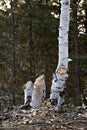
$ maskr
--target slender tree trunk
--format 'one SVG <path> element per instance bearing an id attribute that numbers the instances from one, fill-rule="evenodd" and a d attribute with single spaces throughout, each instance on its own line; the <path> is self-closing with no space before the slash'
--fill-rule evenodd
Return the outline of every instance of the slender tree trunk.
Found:
<path id="1" fill-rule="evenodd" d="M 12 42 L 12 50 L 13 64 L 13 91 L 12 89 L 13 93 L 12 91 L 13 101 L 13 105 L 15 105 L 15 94 L 14 90 L 16 82 L 16 62 L 15 49 L 15 34 L 14 23 L 14 19 L 13 6 L 12 0 L 11 1 L 11 28 Z"/>
<path id="2" fill-rule="evenodd" d="M 29 23 L 29 57 L 30 69 L 30 76 L 32 81 L 33 79 L 33 63 L 32 62 L 33 58 L 32 54 L 33 56 L 33 48 L 32 43 L 33 45 L 32 34 L 32 20 L 30 18 Z"/>
<path id="3" fill-rule="evenodd" d="M 78 66 L 79 68 L 78 57 L 78 30 L 77 17 L 77 6 L 78 8 L 77 0 L 73 0 L 73 3 L 75 7 L 73 11 L 73 15 L 74 25 L 74 30 L 75 30 L 73 34 L 75 35 L 73 36 L 73 38 L 74 36 L 73 41 L 75 45 L 75 90 L 76 100 L 74 102 L 75 104 L 80 105 L 81 105 L 81 99 L 80 90 L 79 77 L 79 70 Z"/>
<path id="4" fill-rule="evenodd" d="M 34 56 L 32 55 L 34 55 L 33 52 L 33 42 L 32 29 L 33 28 L 32 25 L 32 19 L 28 14 L 29 23 L 28 30 L 29 36 L 28 34 L 29 38 L 29 44 L 28 42 L 29 48 L 29 56 L 28 57 L 30 65 L 30 75 L 28 76 L 30 76 L 32 81 L 36 80 L 34 78 L 34 74 L 35 70 L 33 69 L 35 69 L 33 65 Z M 29 3 L 28 7 L 28 11 L 32 11 L 32 6 L 30 2 L 29 0 L 29 2 L 28 5 Z"/>
<path id="5" fill-rule="evenodd" d="M 2 103 L 2 99 L 1 90 L 0 92 L 0 116 L 2 113 L 2 106 L 1 101 Z M 0 119 L 0 126 L 2 126 L 2 119 Z"/>
<path id="6" fill-rule="evenodd" d="M 85 9 L 85 24 L 86 36 L 87 34 L 87 9 Z"/>
<path id="7" fill-rule="evenodd" d="M 44 57 L 45 70 L 45 83 L 47 87 L 46 88 L 46 92 L 47 94 L 46 94 L 45 94 L 47 98 L 48 96 L 47 93 L 48 94 L 49 90 L 48 85 L 48 65 L 47 52 L 48 51 L 47 46 L 47 41 L 46 32 L 46 28 L 44 28 L 44 50 L 45 52 Z M 43 53 L 44 53 L 44 52 L 43 52 Z"/>
<path id="8" fill-rule="evenodd" d="M 55 111 L 60 111 L 61 109 L 61 107 L 64 101 L 64 99 L 62 95 L 63 90 L 64 92 L 65 82 L 68 76 L 67 72 L 68 70 L 68 64 L 69 60 L 68 51 L 68 33 L 69 29 L 70 13 L 70 0 L 62 0 L 61 3 L 61 12 L 60 19 L 59 34 L 59 51 L 58 56 L 59 54 L 59 60 L 57 68 L 55 73 L 53 77 L 51 89 L 51 93 L 50 98 L 52 100 L 56 100 L 57 102 L 55 109 Z"/>
<path id="9" fill-rule="evenodd" d="M 87 7 L 85 10 L 85 28 L 86 38 L 87 36 Z M 86 49 L 86 55 L 87 53 L 87 47 Z M 87 6 L 87 3 L 86 4 Z"/>

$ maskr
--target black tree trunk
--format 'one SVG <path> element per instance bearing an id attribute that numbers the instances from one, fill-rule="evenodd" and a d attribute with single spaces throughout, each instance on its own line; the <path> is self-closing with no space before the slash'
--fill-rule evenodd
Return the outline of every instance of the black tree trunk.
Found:
<path id="1" fill-rule="evenodd" d="M 78 30 L 77 17 L 77 8 L 78 10 L 77 6 L 78 8 L 77 0 L 73 0 L 74 7 L 73 14 L 74 30 L 73 35 L 74 35 L 74 39 L 73 40 L 75 47 L 75 81 L 74 79 L 75 83 L 75 90 L 74 88 L 76 97 L 74 98 L 76 98 L 75 103 L 77 105 L 81 105 L 81 99 L 80 90 L 79 77 L 79 71 L 78 66 L 79 68 L 78 59 Z"/>
<path id="2" fill-rule="evenodd" d="M 15 49 L 15 33 L 14 20 L 14 15 L 13 8 L 13 4 L 12 0 L 11 1 L 11 31 L 12 45 L 12 52 L 13 66 L 13 81 L 12 86 L 13 84 L 12 94 L 13 100 L 12 98 L 13 102 L 13 105 L 16 105 L 16 103 L 15 100 L 16 102 L 15 98 L 15 94 L 14 90 L 16 82 L 16 62 Z"/>

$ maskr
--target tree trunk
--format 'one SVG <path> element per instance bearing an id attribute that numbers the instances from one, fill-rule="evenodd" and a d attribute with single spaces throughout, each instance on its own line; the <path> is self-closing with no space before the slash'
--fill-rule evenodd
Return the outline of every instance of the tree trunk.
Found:
<path id="1" fill-rule="evenodd" d="M 15 49 L 15 34 L 14 23 L 14 19 L 13 6 L 12 0 L 11 1 L 11 27 L 12 41 L 12 50 L 13 64 L 13 85 L 12 83 L 13 87 L 12 91 L 13 101 L 13 105 L 17 104 L 15 103 L 16 99 L 15 101 L 15 95 L 14 91 L 16 82 L 16 62 Z"/>
<path id="2" fill-rule="evenodd" d="M 74 61 L 75 65 L 74 63 L 75 67 L 75 78 L 74 76 L 75 80 L 74 78 L 75 82 L 75 86 L 74 91 L 75 89 L 75 96 L 76 94 L 75 99 L 77 99 L 73 102 L 77 105 L 81 105 L 81 96 L 80 91 L 79 78 L 79 74 L 78 65 L 79 67 L 78 58 L 78 30 L 77 17 L 77 9 L 78 5 L 77 0 L 73 0 L 74 7 L 73 14 L 74 30 L 73 36 L 73 40 L 75 47 L 75 63 Z"/>
<path id="3" fill-rule="evenodd" d="M 87 34 L 87 7 L 85 10 L 85 24 L 86 36 Z"/>
<path id="4" fill-rule="evenodd" d="M 24 88 L 24 105 L 26 105 L 30 106 L 31 99 L 33 90 L 33 85 L 32 81 L 28 81 L 24 86 L 25 90 Z"/>
<path id="5" fill-rule="evenodd" d="M 32 108 L 37 108 L 41 107 L 43 99 L 44 94 L 45 82 L 45 78 L 43 74 L 37 78 L 34 83 L 34 87 L 32 95 L 32 99 L 30 104 Z"/>
<path id="6" fill-rule="evenodd" d="M 28 40 L 29 52 L 28 58 L 30 65 L 30 75 L 28 75 L 32 78 L 31 79 L 33 83 L 35 79 L 34 78 L 35 69 L 33 65 L 34 56 L 33 51 L 33 41 L 32 28 L 33 28 L 32 25 L 32 19 L 28 13 L 29 24 L 28 28 L 28 32 L 29 42 Z M 27 1 L 28 5 L 28 12 L 27 13 L 32 11 L 32 6 L 31 1 Z"/>
<path id="7" fill-rule="evenodd" d="M 69 60 L 68 51 L 68 33 L 69 29 L 70 13 L 70 0 L 62 0 L 61 7 L 60 23 L 59 32 L 59 60 L 57 68 L 52 81 L 51 92 L 50 99 L 52 100 L 56 100 L 57 102 L 56 106 L 55 107 L 55 111 L 60 111 L 61 109 L 61 107 L 64 101 L 64 99 L 61 95 L 64 90 L 65 84 L 65 82 L 68 76 L 67 72 L 68 70 L 68 64 Z"/>
<path id="8" fill-rule="evenodd" d="M 32 57 L 33 53 L 32 50 L 33 52 L 32 43 L 33 45 L 32 36 L 32 20 L 30 18 L 29 23 L 29 57 L 30 69 L 30 75 L 32 82 L 33 80 L 33 62 L 32 64 L 33 57 L 33 55 Z"/>

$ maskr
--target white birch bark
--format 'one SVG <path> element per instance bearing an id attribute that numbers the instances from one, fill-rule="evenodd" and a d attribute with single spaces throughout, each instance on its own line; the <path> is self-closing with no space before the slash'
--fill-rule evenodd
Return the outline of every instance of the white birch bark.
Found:
<path id="1" fill-rule="evenodd" d="M 68 51 L 68 33 L 69 29 L 70 13 L 70 0 L 62 0 L 61 3 L 61 12 L 60 19 L 59 34 L 59 54 L 58 52 L 59 56 L 59 60 L 57 68 L 52 81 L 51 92 L 50 99 L 53 100 L 57 100 L 57 104 L 55 108 L 55 111 L 59 111 L 60 110 L 62 105 L 64 101 L 64 99 L 61 95 L 61 91 L 62 92 L 64 91 L 65 83 L 66 80 L 68 76 L 67 72 L 68 70 L 68 64 L 69 60 Z"/>
<path id="2" fill-rule="evenodd" d="M 42 75 L 40 76 L 35 80 L 34 85 L 34 89 L 32 95 L 32 100 L 30 104 L 32 108 L 39 108 L 42 104 L 43 99 L 44 95 L 44 91 L 46 86 L 45 85 L 45 77 L 46 76 Z"/>
<path id="3" fill-rule="evenodd" d="M 11 0 L 4 0 L 6 4 L 8 9 L 12 8 L 11 7 Z"/>
<path id="4" fill-rule="evenodd" d="M 32 96 L 33 89 L 33 85 L 32 81 L 28 81 L 24 86 L 25 87 L 24 92 L 24 105 L 29 105 L 30 107 L 30 104 Z"/>

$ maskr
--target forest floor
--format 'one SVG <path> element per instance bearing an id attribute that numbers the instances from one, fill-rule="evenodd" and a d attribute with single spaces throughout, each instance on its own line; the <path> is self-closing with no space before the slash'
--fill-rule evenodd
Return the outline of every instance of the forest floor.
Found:
<path id="1" fill-rule="evenodd" d="M 53 107 L 49 101 L 45 101 L 42 106 L 41 108 L 37 109 L 23 110 L 25 109 L 19 109 L 19 107 L 16 107 L 13 109 L 12 110 L 10 109 L 3 110 L 3 111 L 0 117 L 1 125 L 0 130 L 4 130 L 2 129 L 8 130 L 6 129 L 10 130 L 11 127 L 11 129 L 16 130 L 87 130 L 87 108 L 77 107 L 76 107 L 72 105 L 64 105 L 64 110 L 59 113 L 54 111 Z M 12 129 L 14 128 L 16 128 L 16 129 Z"/>

